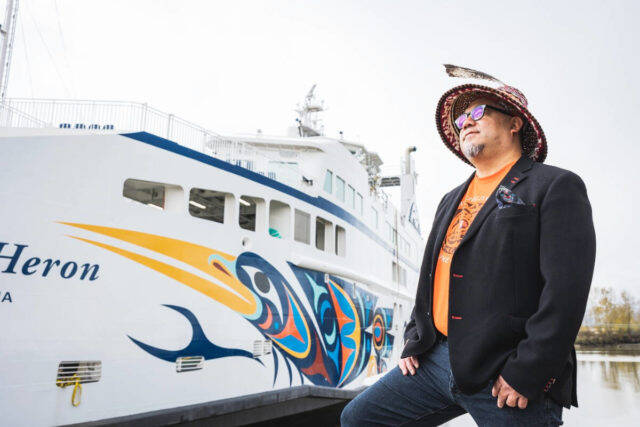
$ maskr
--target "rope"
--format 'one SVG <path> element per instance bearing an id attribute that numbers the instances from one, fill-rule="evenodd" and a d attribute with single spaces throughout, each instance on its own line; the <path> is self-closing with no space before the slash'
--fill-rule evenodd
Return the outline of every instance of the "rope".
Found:
<path id="1" fill-rule="evenodd" d="M 71 402 L 72 406 L 76 407 L 80 405 L 81 402 L 82 388 L 79 377 L 78 379 L 77 377 L 74 387 L 72 395 Z"/>
<path id="2" fill-rule="evenodd" d="M 72 406 L 76 407 L 80 405 L 81 401 L 82 389 L 80 382 L 80 378 L 76 373 L 74 375 L 65 380 L 61 379 L 57 379 L 56 385 L 61 388 L 65 388 L 72 385 L 74 386 L 71 401 Z"/>

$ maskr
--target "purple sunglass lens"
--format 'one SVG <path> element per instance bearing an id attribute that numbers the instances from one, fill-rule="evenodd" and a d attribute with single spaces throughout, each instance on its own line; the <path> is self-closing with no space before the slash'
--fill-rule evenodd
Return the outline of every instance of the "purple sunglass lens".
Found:
<path id="1" fill-rule="evenodd" d="M 455 122 L 457 127 L 461 130 L 463 126 L 465 121 L 466 121 L 467 116 L 466 114 L 462 114 L 457 118 Z"/>
<path id="2" fill-rule="evenodd" d="M 474 120 L 478 120 L 483 117 L 485 106 L 483 105 L 481 105 L 474 108 L 471 113 L 471 118 Z"/>

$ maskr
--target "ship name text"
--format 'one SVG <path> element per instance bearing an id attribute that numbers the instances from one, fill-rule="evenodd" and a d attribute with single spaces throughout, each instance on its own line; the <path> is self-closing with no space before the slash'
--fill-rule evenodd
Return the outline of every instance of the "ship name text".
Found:
<path id="1" fill-rule="evenodd" d="M 81 263 L 73 261 L 62 261 L 58 259 L 34 257 L 28 257 L 24 256 L 24 252 L 28 245 L 24 244 L 13 244 L 13 247 L 8 243 L 0 241 L 0 273 L 9 274 L 21 274 L 26 276 L 35 275 L 39 275 L 45 277 L 52 275 L 58 276 L 64 279 L 73 279 L 94 281 L 100 277 L 98 275 L 99 269 L 99 264 Z"/>

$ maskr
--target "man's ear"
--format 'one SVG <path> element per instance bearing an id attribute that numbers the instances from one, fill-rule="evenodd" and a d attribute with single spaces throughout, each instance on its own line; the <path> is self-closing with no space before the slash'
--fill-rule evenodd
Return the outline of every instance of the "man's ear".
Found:
<path id="1" fill-rule="evenodd" d="M 510 131 L 511 133 L 516 134 L 521 130 L 524 124 L 523 120 L 520 116 L 515 116 L 511 118 L 511 122 Z"/>

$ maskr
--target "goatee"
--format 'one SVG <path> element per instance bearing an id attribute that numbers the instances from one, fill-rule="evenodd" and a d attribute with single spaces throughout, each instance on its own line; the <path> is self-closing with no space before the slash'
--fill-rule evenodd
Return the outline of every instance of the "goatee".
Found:
<path id="1" fill-rule="evenodd" d="M 461 146 L 462 151 L 464 155 L 467 159 L 473 158 L 479 155 L 483 150 L 485 146 L 486 145 L 482 144 L 475 145 L 471 143 L 463 143 Z"/>

